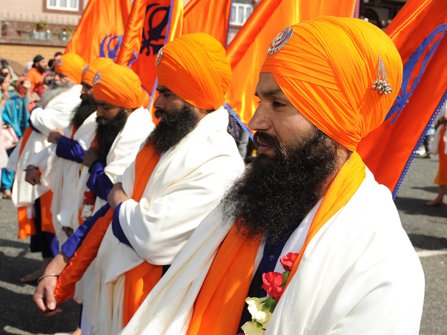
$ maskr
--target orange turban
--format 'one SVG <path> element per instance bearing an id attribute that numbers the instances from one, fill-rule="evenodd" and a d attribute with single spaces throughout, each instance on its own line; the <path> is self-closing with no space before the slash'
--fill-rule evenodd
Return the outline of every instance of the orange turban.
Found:
<path id="1" fill-rule="evenodd" d="M 184 35 L 168 43 L 161 49 L 157 58 L 157 73 L 159 86 L 165 86 L 175 94 L 192 105 L 199 108 L 209 110 L 218 108 L 224 103 L 225 97 L 231 83 L 231 78 L 232 74 L 230 65 L 223 47 L 218 41 L 209 35 L 203 33 L 185 34 Z"/>
<path id="2" fill-rule="evenodd" d="M 76 54 L 72 53 L 62 55 L 56 62 L 55 67 L 55 72 L 60 73 L 65 76 L 69 78 L 77 84 L 81 83 L 82 74 L 85 67 L 86 63 L 81 57 Z"/>
<path id="3" fill-rule="evenodd" d="M 331 138 L 351 151 L 355 151 L 360 140 L 381 124 L 399 92 L 402 79 L 402 62 L 399 53 L 391 40 L 383 31 L 371 24 L 359 19 L 331 17 L 325 17 L 303 22 L 287 29 L 275 39 L 270 48 L 261 72 L 272 73 L 276 82 L 297 110 L 313 124 Z M 389 94 L 382 94 L 371 87 L 378 77 L 379 63 L 383 63 L 386 74 L 386 79 L 393 91 Z"/>
<path id="4" fill-rule="evenodd" d="M 93 85 L 94 77 L 97 72 L 102 69 L 109 65 L 114 64 L 113 60 L 109 58 L 96 58 L 88 65 L 84 68 L 82 76 L 82 81 L 88 84 Z"/>
<path id="5" fill-rule="evenodd" d="M 138 108 L 146 104 L 148 100 L 147 94 L 143 89 L 139 77 L 130 69 L 124 66 L 116 64 L 112 64 L 100 70 L 96 74 L 93 83 L 93 93 L 95 100 L 108 103 L 117 106 L 125 108 Z"/>

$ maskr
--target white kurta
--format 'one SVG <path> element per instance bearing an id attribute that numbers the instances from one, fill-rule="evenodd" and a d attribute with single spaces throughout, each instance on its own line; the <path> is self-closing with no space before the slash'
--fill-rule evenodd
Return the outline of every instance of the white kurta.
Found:
<path id="1" fill-rule="evenodd" d="M 60 246 L 65 242 L 67 238 L 66 234 L 62 230 L 63 227 L 68 227 L 74 230 L 78 227 L 78 211 L 75 205 L 82 196 L 77 194 L 78 185 L 82 183 L 85 184 L 87 181 L 80 178 L 80 171 L 82 164 L 69 160 L 58 157 L 55 152 L 56 145 L 52 145 L 53 150 L 48 158 L 51 162 L 51 168 L 47 168 L 44 176 L 53 192 L 52 209 L 51 207 L 53 223 Z M 92 113 L 83 123 L 76 132 L 73 139 L 77 141 L 85 151 L 89 148 L 96 134 L 96 113 Z"/>
<path id="2" fill-rule="evenodd" d="M 96 282 L 91 282 L 83 300 L 85 313 L 92 328 L 88 330 L 83 329 L 83 334 L 114 334 L 120 330 L 122 322 L 122 302 L 124 282 L 124 273 L 145 261 L 158 265 L 170 264 L 196 227 L 202 220 L 218 203 L 229 185 L 242 173 L 244 166 L 234 141 L 227 131 L 228 113 L 222 108 L 205 116 L 199 123 L 196 128 L 175 146 L 162 155 L 150 178 L 140 202 L 129 200 L 122 203 L 119 215 L 121 226 L 133 249 L 122 243 L 114 236 L 110 226 L 102 243 L 96 260 L 90 267 L 97 275 Z M 135 177 L 134 164 L 127 169 L 122 177 L 123 188 L 128 196 L 133 193 Z"/>
<path id="3" fill-rule="evenodd" d="M 25 169 L 36 154 L 50 146 L 50 143 L 46 139 L 50 131 L 57 128 L 62 130 L 65 136 L 70 137 L 70 123 L 73 115 L 81 102 L 80 96 L 82 85 L 76 85 L 64 91 L 52 99 L 44 109 L 40 108 L 33 109 L 30 119 L 34 127 L 42 133 L 33 131 L 27 141 L 20 157 L 17 161 L 17 165 L 11 168 L 16 171 L 12 194 L 12 201 L 16 207 L 32 205 L 37 198 L 49 190 L 47 185 L 41 185 L 33 186 L 25 181 Z M 14 151 L 20 150 L 21 142 Z"/>
<path id="4" fill-rule="evenodd" d="M 366 334 L 418 334 L 422 311 L 424 291 L 424 276 L 420 262 L 402 226 L 389 190 L 375 181 L 370 171 L 360 187 L 347 204 L 330 219 L 316 235 L 308 246 L 298 270 L 276 307 L 266 333 L 279 335 Z M 217 250 L 232 224 L 224 221 L 218 207 L 203 222 L 176 258 L 168 271 L 149 295 L 121 334 L 186 334 L 195 301 Z M 320 203 L 318 203 L 292 235 L 282 251 L 282 255 L 300 250 L 311 221 Z"/>

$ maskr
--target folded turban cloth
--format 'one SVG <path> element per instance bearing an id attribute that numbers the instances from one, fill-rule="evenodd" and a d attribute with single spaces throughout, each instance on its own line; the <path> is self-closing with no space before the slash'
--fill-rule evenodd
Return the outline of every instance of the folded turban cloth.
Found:
<path id="1" fill-rule="evenodd" d="M 232 74 L 230 65 L 224 48 L 215 38 L 203 33 L 195 33 L 193 34 L 186 34 L 168 43 L 161 49 L 157 58 L 157 68 L 158 82 L 159 86 L 165 86 L 175 94 L 192 105 L 199 108 L 209 110 L 219 108 L 223 103 L 225 99 L 225 95 L 230 87 Z"/>
<path id="2" fill-rule="evenodd" d="M 95 100 L 102 102 L 106 102 L 113 105 L 125 108 L 138 108 L 147 104 L 148 100 L 147 94 L 142 87 L 139 77 L 130 68 L 116 64 L 111 64 L 98 71 L 95 75 L 93 83 L 93 93 Z"/>
<path id="3" fill-rule="evenodd" d="M 80 84 L 82 76 L 83 70 L 87 64 L 81 57 L 76 54 L 72 53 L 62 55 L 59 59 L 56 60 L 55 69 L 55 73 L 60 73 L 65 76 L 66 76 L 77 84 Z"/>
<path id="4" fill-rule="evenodd" d="M 360 19 L 327 17 L 302 22 L 287 29 L 275 39 L 270 48 L 261 72 L 272 73 L 275 81 L 297 110 L 313 124 L 331 138 L 351 151 L 355 151 L 360 140 L 381 124 L 399 92 L 402 79 L 402 63 L 400 55 L 390 38 L 377 27 Z M 383 77 L 384 72 L 379 70 L 380 65 L 379 56 L 383 62 L 386 80 L 391 85 L 392 93 L 384 95 L 372 88 L 374 81 Z"/>
<path id="5" fill-rule="evenodd" d="M 114 64 L 113 60 L 109 58 L 96 58 L 88 65 L 84 68 L 82 77 L 82 81 L 88 84 L 93 85 L 94 78 L 96 73 L 100 70 L 112 64 Z"/>

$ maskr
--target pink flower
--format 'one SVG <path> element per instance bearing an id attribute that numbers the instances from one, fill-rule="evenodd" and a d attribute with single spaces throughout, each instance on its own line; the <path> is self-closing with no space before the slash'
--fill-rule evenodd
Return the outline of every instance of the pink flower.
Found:
<path id="1" fill-rule="evenodd" d="M 280 298 L 283 292 L 283 275 L 277 272 L 267 272 L 269 273 L 264 273 L 262 276 L 263 283 L 262 287 L 267 293 L 269 295 L 277 301 L 279 301 Z"/>
<path id="2" fill-rule="evenodd" d="M 296 259 L 298 255 L 298 253 L 294 253 L 290 252 L 284 256 L 280 258 L 280 262 L 286 271 L 291 271 L 291 270 Z"/>

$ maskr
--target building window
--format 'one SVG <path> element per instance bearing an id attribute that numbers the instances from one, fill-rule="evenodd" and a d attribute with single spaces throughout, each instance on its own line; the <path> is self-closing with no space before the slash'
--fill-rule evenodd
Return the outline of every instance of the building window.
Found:
<path id="1" fill-rule="evenodd" d="M 79 12 L 80 10 L 80 0 L 46 0 L 46 8 L 49 10 L 55 10 L 70 11 Z"/>
<path id="2" fill-rule="evenodd" d="M 240 26 L 244 25 L 244 24 L 253 11 L 253 6 L 249 4 L 235 3 L 233 3 L 232 6 L 230 21 L 230 25 L 235 26 Z"/>

